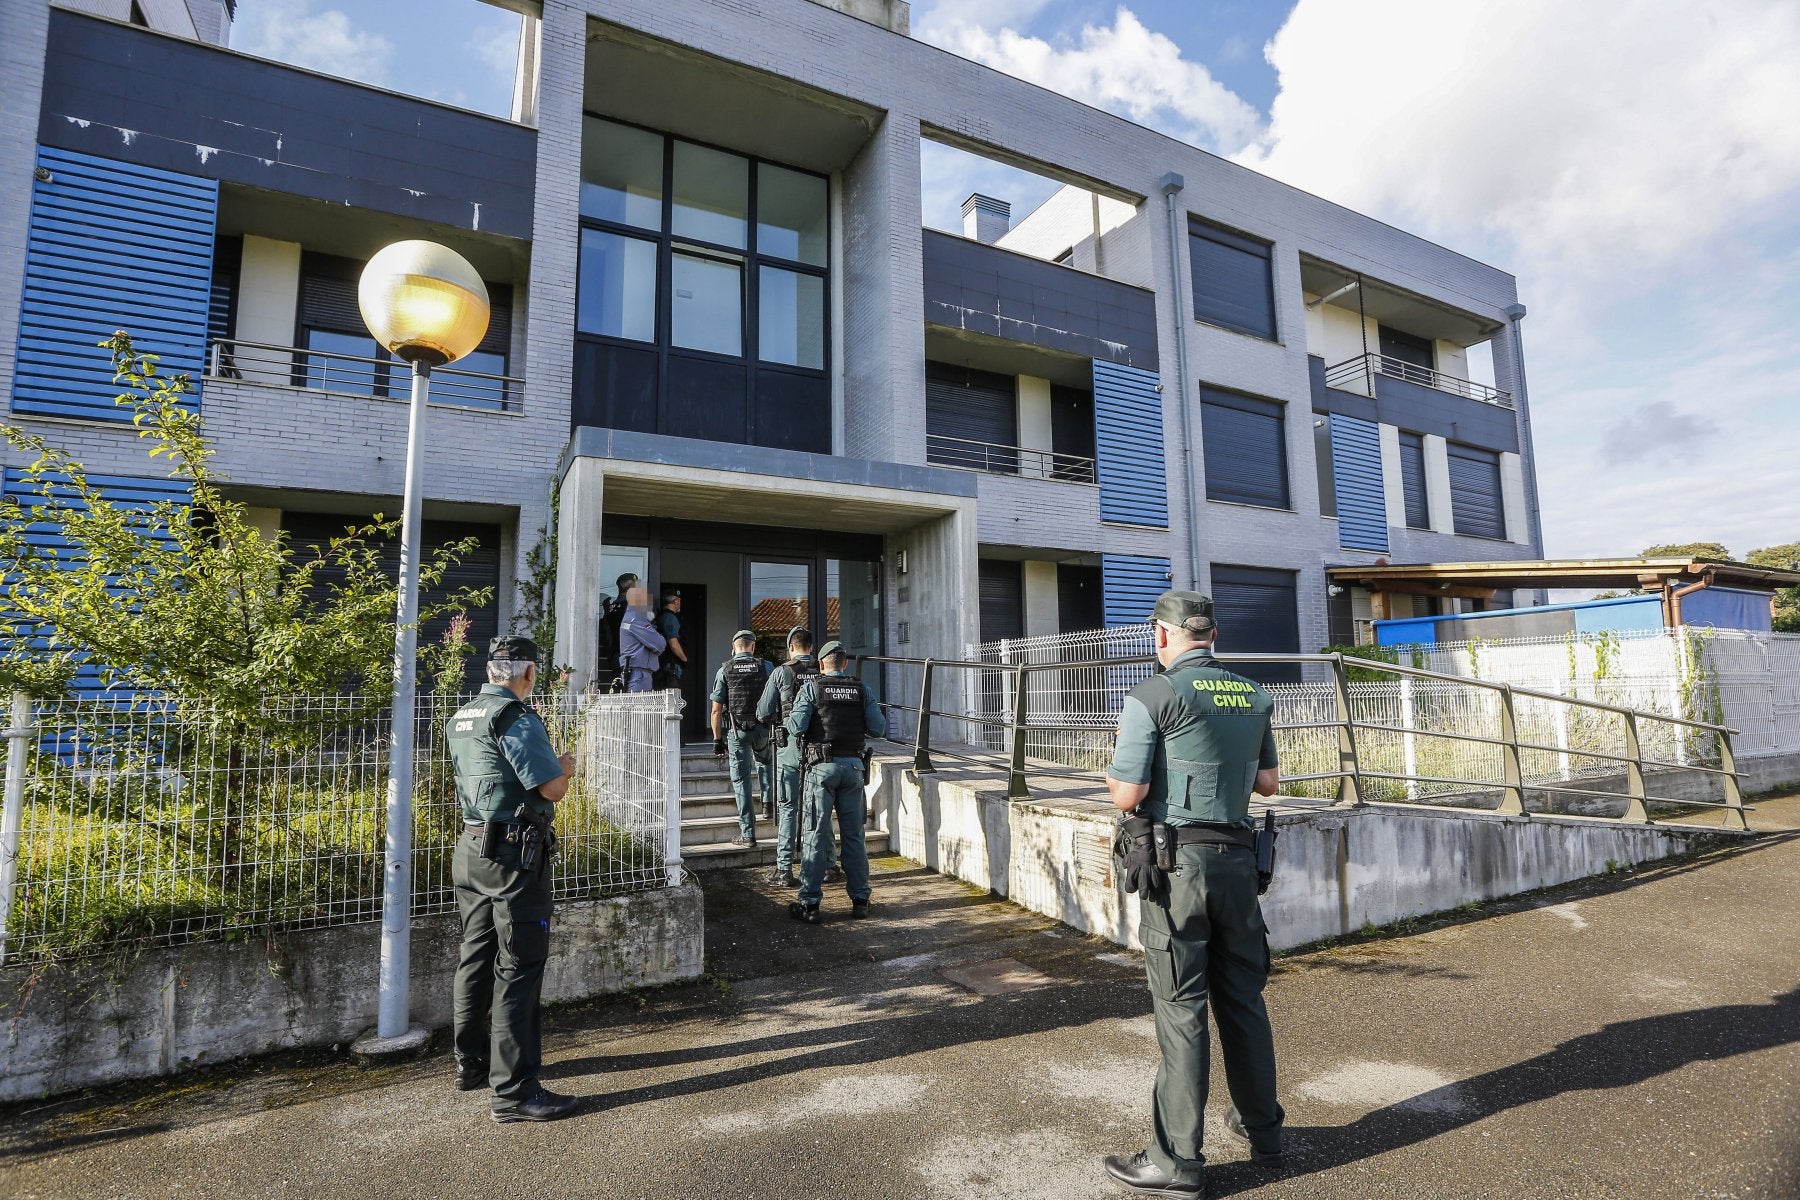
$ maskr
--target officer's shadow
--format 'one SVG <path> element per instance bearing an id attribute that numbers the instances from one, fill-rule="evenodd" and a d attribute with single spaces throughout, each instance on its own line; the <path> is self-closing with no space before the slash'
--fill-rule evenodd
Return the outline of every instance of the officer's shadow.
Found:
<path id="1" fill-rule="evenodd" d="M 1573 1092 L 1631 1087 L 1696 1062 L 1720 1060 L 1800 1042 L 1800 990 L 1799 986 L 1764 1004 L 1729 1005 L 1620 1021 L 1569 1040 L 1536 1057 L 1479 1075 L 1374 1111 L 1346 1125 L 1289 1128 L 1290 1152 L 1284 1178 L 1316 1173 L 1420 1143 L 1510 1109 Z M 1269 1176 L 1246 1164 L 1229 1163 L 1208 1172 L 1215 1197 L 1252 1190 L 1269 1181 Z"/>

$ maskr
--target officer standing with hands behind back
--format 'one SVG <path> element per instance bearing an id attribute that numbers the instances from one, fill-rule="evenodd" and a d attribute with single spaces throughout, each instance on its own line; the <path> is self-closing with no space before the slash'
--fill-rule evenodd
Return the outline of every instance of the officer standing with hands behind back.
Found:
<path id="1" fill-rule="evenodd" d="M 840 640 L 826 642 L 818 659 L 823 673 L 804 681 L 787 721 L 791 736 L 801 740 L 806 774 L 806 795 L 801 810 L 809 824 L 798 898 L 789 905 L 794 919 L 817 925 L 822 920 L 819 908 L 833 838 L 831 820 L 835 813 L 843 840 L 841 859 L 853 918 L 868 917 L 871 888 L 864 834 L 866 807 L 867 737 L 885 735 L 887 722 L 877 702 L 863 682 L 847 674 L 848 656 Z"/>
<path id="2" fill-rule="evenodd" d="M 1117 745 L 1107 776 L 1109 795 L 1122 814 L 1117 855 L 1126 890 L 1140 892 L 1140 932 L 1162 1059 L 1153 1091 L 1154 1143 L 1134 1156 L 1108 1156 L 1104 1165 L 1110 1177 L 1140 1195 L 1205 1198 L 1203 1119 L 1210 1063 L 1207 1004 L 1217 1013 L 1231 1105 L 1225 1128 L 1250 1144 L 1252 1163 L 1273 1168 L 1283 1164 L 1283 1109 L 1277 1101 L 1273 1037 L 1262 994 L 1269 971 L 1267 933 L 1259 905 L 1259 862 L 1272 871 L 1272 855 L 1259 855 L 1249 813 L 1250 795 L 1275 795 L 1279 780 L 1270 695 L 1260 686 L 1221 667 L 1213 652 L 1217 631 L 1211 598 L 1195 591 L 1169 591 L 1158 599 L 1151 619 L 1161 672 L 1130 691 L 1121 713 Z"/>
<path id="3" fill-rule="evenodd" d="M 453 1026 L 457 1090 L 492 1087 L 491 1114 L 495 1122 L 548 1121 L 569 1115 L 578 1101 L 544 1089 L 537 1078 L 541 1063 L 541 986 L 548 950 L 552 900 L 549 861 L 554 844 L 552 825 L 556 805 L 566 795 L 575 761 L 572 754 L 556 755 L 542 721 L 525 702 L 537 682 L 539 649 L 529 638 L 502 635 L 490 641 L 486 687 L 450 717 L 445 732 L 465 828 L 453 854 L 453 881 L 463 935 L 454 988 Z"/>

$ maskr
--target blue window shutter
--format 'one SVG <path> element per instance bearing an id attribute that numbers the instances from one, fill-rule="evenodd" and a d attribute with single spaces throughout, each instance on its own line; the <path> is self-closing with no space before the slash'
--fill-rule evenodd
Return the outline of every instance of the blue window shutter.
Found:
<path id="1" fill-rule="evenodd" d="M 1409 528 L 1426 529 L 1430 527 L 1422 434 L 1402 431 L 1399 435 L 1400 462 L 1407 523 Z"/>
<path id="2" fill-rule="evenodd" d="M 140 351 L 160 355 L 159 369 L 166 373 L 188 372 L 198 382 L 204 365 L 218 188 L 216 181 L 41 146 L 37 162 L 52 178 L 34 182 L 12 404 L 14 412 L 124 421 L 131 415 L 112 402 L 122 389 L 113 382 L 110 358 L 96 345 L 120 328 L 129 331 Z"/>
<path id="3" fill-rule="evenodd" d="M 1189 251 L 1195 319 L 1233 331 L 1270 340 L 1277 337 L 1270 244 L 1211 225 L 1190 219 Z"/>
<path id="4" fill-rule="evenodd" d="M 1386 552 L 1389 546 L 1379 429 L 1375 422 L 1333 413 L 1330 426 L 1332 459 L 1336 490 L 1340 547 Z"/>
<path id="5" fill-rule="evenodd" d="M 1290 501 L 1285 435 L 1285 404 L 1212 388 L 1201 387 L 1202 449 L 1206 472 L 1206 496 L 1210 500 L 1276 508 L 1289 508 Z"/>
<path id="6" fill-rule="evenodd" d="M 1107 628 L 1139 624 L 1147 621 L 1158 597 L 1172 586 L 1169 581 L 1171 564 L 1169 559 L 1158 557 L 1105 554 L 1101 556 L 1104 599 L 1104 618 Z"/>
<path id="7" fill-rule="evenodd" d="M 145 511 L 160 501 L 188 502 L 187 485 L 181 480 L 122 476 L 88 475 L 89 484 L 104 493 L 111 502 L 123 508 Z M 33 522 L 27 529 L 26 542 L 33 550 L 72 560 L 71 546 L 50 523 Z M 0 476 L 0 495 L 17 499 L 27 510 L 47 503 L 36 487 L 26 482 L 20 469 L 6 468 Z M 99 666 L 88 663 L 80 668 L 72 685 L 73 694 L 83 697 L 104 694 Z M 86 503 L 69 488 L 55 488 L 52 503 L 61 508 L 86 508 Z M 166 537 L 166 531 L 147 529 L 147 536 Z"/>
<path id="8" fill-rule="evenodd" d="M 1159 377 L 1155 372 L 1097 361 L 1093 365 L 1097 473 L 1100 489 L 1100 511 L 1102 520 L 1167 528 L 1169 519 L 1163 431 L 1163 412 Z"/>

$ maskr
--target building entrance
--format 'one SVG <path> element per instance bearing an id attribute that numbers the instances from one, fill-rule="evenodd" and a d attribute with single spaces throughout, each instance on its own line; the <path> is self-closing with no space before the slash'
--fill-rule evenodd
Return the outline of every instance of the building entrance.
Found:
<path id="1" fill-rule="evenodd" d="M 609 597 L 615 578 L 630 571 L 647 579 L 657 603 L 670 589 L 681 592 L 681 641 L 689 660 L 683 682 L 683 739 L 692 742 L 710 741 L 710 689 L 717 670 L 732 653 L 731 635 L 742 627 L 756 632 L 758 654 L 777 665 L 786 659 L 786 636 L 796 625 L 813 631 L 817 644 L 840 639 L 852 655 L 881 654 L 881 538 L 785 529 L 653 520 L 609 515 L 605 521 L 602 575 Z"/>

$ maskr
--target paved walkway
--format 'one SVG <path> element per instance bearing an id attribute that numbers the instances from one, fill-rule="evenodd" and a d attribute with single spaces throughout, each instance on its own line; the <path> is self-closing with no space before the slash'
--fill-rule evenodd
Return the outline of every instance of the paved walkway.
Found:
<path id="1" fill-rule="evenodd" d="M 547 1074 L 558 1088 L 593 1098 L 580 1116 L 553 1126 L 492 1126 L 480 1097 L 450 1090 L 445 1057 L 366 1074 L 321 1053 L 141 1092 L 0 1113 L 0 1195 L 20 1197 L 470 1196 L 966 1200 L 973 1197 L 1085 1198 L 1118 1195 L 1098 1172 L 1101 1154 L 1142 1145 L 1155 1054 L 1140 961 L 891 857 L 879 864 L 876 921 L 850 923 L 842 896 L 828 900 L 829 925 L 797 926 L 752 876 L 725 873 L 708 882 L 711 965 L 732 980 L 554 1014 Z M 1795 1197 L 1800 1189 L 1800 838 L 1789 835 L 1580 887 L 1451 925 L 1282 959 L 1270 991 L 1296 1156 L 1287 1175 L 1263 1176 L 1226 1140 L 1212 1147 L 1217 1196 L 1370 1198 Z M 1764 806 L 1758 824 L 1800 828 L 1800 799 Z"/>

